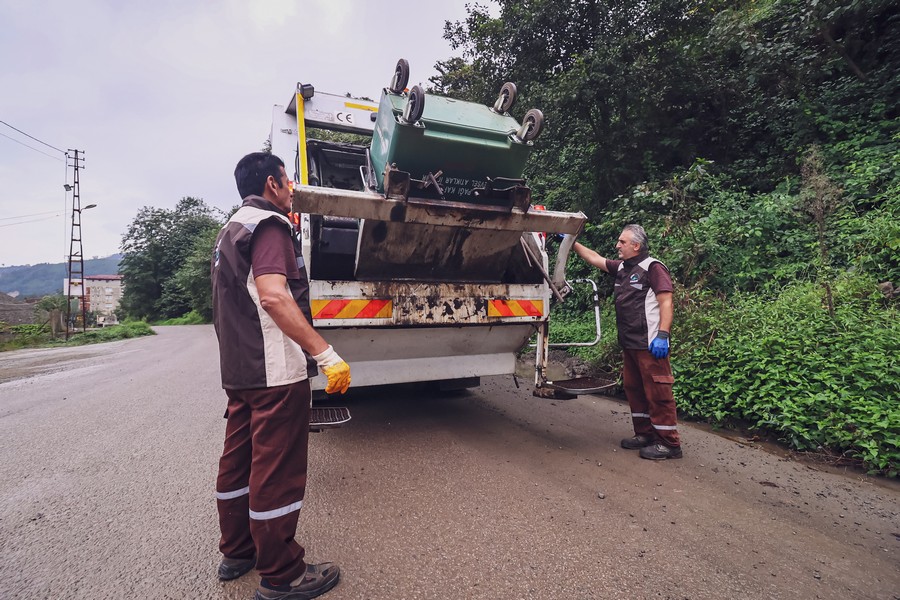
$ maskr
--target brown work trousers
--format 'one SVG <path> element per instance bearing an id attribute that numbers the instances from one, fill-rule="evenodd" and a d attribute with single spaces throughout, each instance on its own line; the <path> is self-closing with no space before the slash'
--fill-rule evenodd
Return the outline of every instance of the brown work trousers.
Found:
<path id="1" fill-rule="evenodd" d="M 677 419 L 673 388 L 674 380 L 669 359 L 657 359 L 648 350 L 632 349 L 624 349 L 623 354 L 623 387 L 631 409 L 634 432 L 638 435 L 649 435 L 667 446 L 676 447 L 680 446 L 680 440 L 677 430 Z"/>
<path id="2" fill-rule="evenodd" d="M 226 434 L 216 485 L 217 504 L 221 531 L 220 550 L 224 556 L 231 558 L 248 558 L 257 555 L 257 571 L 269 582 L 276 585 L 288 584 L 305 573 L 304 548 L 294 540 L 306 485 L 311 394 L 307 380 L 287 385 L 262 389 L 226 390 L 228 400 Z"/>

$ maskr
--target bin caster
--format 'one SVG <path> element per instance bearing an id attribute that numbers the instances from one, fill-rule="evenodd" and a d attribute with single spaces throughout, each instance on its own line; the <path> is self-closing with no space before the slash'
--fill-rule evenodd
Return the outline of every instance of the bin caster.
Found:
<path id="1" fill-rule="evenodd" d="M 408 93 L 407 101 L 403 111 L 403 120 L 405 123 L 412 124 L 416 123 L 422 116 L 424 109 L 425 92 L 419 85 L 414 85 Z"/>
<path id="2" fill-rule="evenodd" d="M 392 78 L 388 89 L 392 94 L 401 94 L 405 89 L 409 79 L 409 65 L 407 59 L 399 59 L 395 68 L 395 72 Z"/>
<path id="3" fill-rule="evenodd" d="M 495 112 L 501 114 L 507 113 L 514 104 L 517 97 L 517 89 L 514 83 L 508 82 L 502 86 L 497 100 L 491 109 Z"/>
<path id="4" fill-rule="evenodd" d="M 522 124 L 516 135 L 520 139 L 526 142 L 536 139 L 541 132 L 544 122 L 544 117 L 542 113 L 539 109 L 530 109 L 525 115 L 523 119 Z"/>

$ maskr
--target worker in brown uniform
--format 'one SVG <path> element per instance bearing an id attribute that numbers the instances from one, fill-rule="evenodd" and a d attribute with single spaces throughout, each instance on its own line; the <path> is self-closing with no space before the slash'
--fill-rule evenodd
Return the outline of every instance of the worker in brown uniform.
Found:
<path id="1" fill-rule="evenodd" d="M 243 157 L 235 169 L 235 180 L 244 203 L 221 230 L 216 241 L 211 270 L 213 293 L 214 324 L 219 343 L 222 384 L 228 398 L 226 436 L 215 489 L 221 533 L 219 548 L 223 555 L 218 571 L 220 580 L 236 579 L 256 567 L 262 577 L 255 600 L 288 600 L 314 598 L 328 591 L 339 581 L 339 568 L 332 563 L 308 564 L 304 561 L 305 549 L 294 539 L 306 487 L 311 394 L 309 380 L 320 367 L 328 380 L 326 392 L 346 392 L 350 384 L 350 368 L 312 326 L 309 304 L 309 284 L 300 244 L 288 215 L 291 208 L 291 191 L 282 160 L 269 153 L 258 152 Z"/>
<path id="2" fill-rule="evenodd" d="M 628 449 L 639 449 L 641 458 L 660 460 L 683 457 L 676 421 L 676 408 L 672 389 L 674 380 L 669 359 L 669 337 L 673 319 L 672 282 L 669 272 L 663 263 L 649 255 L 647 235 L 641 225 L 629 224 L 623 230 L 616 245 L 620 260 L 608 259 L 579 243 L 574 243 L 574 250 L 586 262 L 615 277 L 614 293 L 618 340 L 623 352 L 623 385 L 630 407 L 635 436 L 621 440 L 621 447 Z"/>

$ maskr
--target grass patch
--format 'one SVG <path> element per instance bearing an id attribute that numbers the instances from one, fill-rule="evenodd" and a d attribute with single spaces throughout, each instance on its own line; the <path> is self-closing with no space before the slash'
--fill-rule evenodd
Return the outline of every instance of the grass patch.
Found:
<path id="1" fill-rule="evenodd" d="M 154 334 L 150 325 L 143 321 L 132 321 L 109 327 L 71 334 L 68 342 L 61 338 L 53 339 L 46 327 L 34 325 L 8 326 L 1 332 L 0 351 L 6 351 L 30 348 L 55 347 L 66 347 L 109 342 Z"/>
<path id="2" fill-rule="evenodd" d="M 187 325 L 194 325 L 207 324 L 208 322 L 204 317 L 197 312 L 193 310 L 180 317 L 155 322 L 154 325 L 164 326 Z"/>

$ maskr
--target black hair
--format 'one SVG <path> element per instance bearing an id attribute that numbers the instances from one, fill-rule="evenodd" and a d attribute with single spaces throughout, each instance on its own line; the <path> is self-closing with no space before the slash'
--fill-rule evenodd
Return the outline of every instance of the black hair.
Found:
<path id="1" fill-rule="evenodd" d="M 238 162 L 234 172 L 235 179 L 239 193 L 242 199 L 252 195 L 262 196 L 268 176 L 274 177 L 278 187 L 282 187 L 280 168 L 284 168 L 284 162 L 276 155 L 266 152 L 255 152 L 245 156 Z"/>

